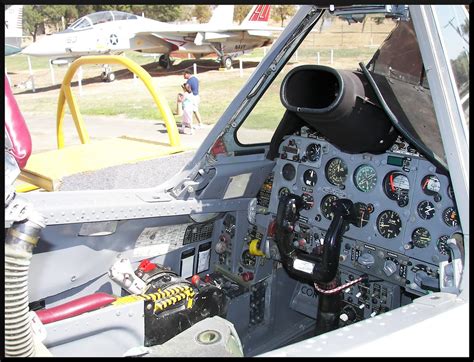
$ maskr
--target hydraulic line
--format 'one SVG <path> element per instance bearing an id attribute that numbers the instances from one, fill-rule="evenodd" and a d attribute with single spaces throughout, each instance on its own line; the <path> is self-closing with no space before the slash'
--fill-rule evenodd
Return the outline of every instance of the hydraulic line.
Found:
<path id="1" fill-rule="evenodd" d="M 30 211 L 29 217 L 26 221 L 14 223 L 7 231 L 5 241 L 5 356 L 10 357 L 28 357 L 35 356 L 34 342 L 29 313 L 28 282 L 28 272 L 33 249 L 38 242 L 40 230 L 45 226 L 43 219 L 40 215 Z"/>

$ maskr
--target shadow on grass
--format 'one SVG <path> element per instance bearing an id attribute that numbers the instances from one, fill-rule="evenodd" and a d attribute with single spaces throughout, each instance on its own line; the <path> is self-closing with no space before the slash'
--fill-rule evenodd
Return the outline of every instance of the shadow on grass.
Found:
<path id="1" fill-rule="evenodd" d="M 167 70 L 159 66 L 157 62 L 152 62 L 141 66 L 153 77 L 162 77 L 172 75 L 179 75 L 183 73 L 185 69 L 189 69 L 193 72 L 193 64 L 196 63 L 197 69 L 197 73 L 200 74 L 213 70 L 218 70 L 220 67 L 220 63 L 211 59 L 185 59 L 175 65 L 173 65 Z M 117 80 L 133 79 L 133 73 L 127 69 L 119 69 L 114 72 Z M 86 85 L 90 84 L 103 82 L 100 75 L 100 74 L 94 77 L 84 78 L 82 81 L 82 85 Z M 48 92 L 49 91 L 61 89 L 61 84 L 57 84 L 51 86 L 36 88 L 34 93 Z M 260 62 L 242 60 L 242 66 L 244 69 L 255 68 Z M 233 65 L 234 69 L 239 69 L 239 60 L 234 60 Z M 30 89 L 14 94 L 28 94 L 34 92 Z M 71 82 L 71 87 L 77 87 L 79 82 Z"/>

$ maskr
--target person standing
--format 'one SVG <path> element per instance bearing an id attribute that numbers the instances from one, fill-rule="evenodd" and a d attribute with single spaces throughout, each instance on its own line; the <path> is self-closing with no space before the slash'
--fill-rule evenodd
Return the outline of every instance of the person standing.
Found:
<path id="1" fill-rule="evenodd" d="M 193 100 L 194 96 L 192 94 L 190 85 L 186 83 L 182 85 L 183 90 L 182 105 L 182 119 L 181 128 L 178 133 L 185 134 L 185 128 L 190 128 L 190 134 L 193 135 L 194 133 L 192 122 L 193 120 L 193 111 L 194 107 Z"/>
<path id="2" fill-rule="evenodd" d="M 193 113 L 196 118 L 197 122 L 197 127 L 201 128 L 202 126 L 201 117 L 199 111 L 200 96 L 199 95 L 199 82 L 198 78 L 193 75 L 190 70 L 186 69 L 183 74 L 183 75 L 186 80 L 186 85 L 187 83 L 191 87 L 191 91 L 193 95 Z"/>

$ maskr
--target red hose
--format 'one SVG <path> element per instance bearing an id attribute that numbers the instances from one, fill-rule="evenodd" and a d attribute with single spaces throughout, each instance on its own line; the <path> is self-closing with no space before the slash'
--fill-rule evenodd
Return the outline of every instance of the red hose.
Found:
<path id="1" fill-rule="evenodd" d="M 47 324 L 79 315 L 91 311 L 95 310 L 110 304 L 116 300 L 116 297 L 105 293 L 100 292 L 94 294 L 82 297 L 58 306 L 47 309 L 36 311 L 36 313 L 43 324 Z"/>

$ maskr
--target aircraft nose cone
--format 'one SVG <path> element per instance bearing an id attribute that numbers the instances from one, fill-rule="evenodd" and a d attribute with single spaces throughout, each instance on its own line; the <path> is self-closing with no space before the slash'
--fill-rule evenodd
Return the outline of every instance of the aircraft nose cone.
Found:
<path id="1" fill-rule="evenodd" d="M 59 49 L 57 40 L 56 40 L 54 35 L 51 35 L 44 38 L 33 43 L 26 47 L 22 50 L 22 54 L 33 56 L 49 56 L 61 53 L 61 49 Z"/>
<path id="2" fill-rule="evenodd" d="M 41 48 L 39 45 L 40 42 L 35 42 L 24 48 L 21 53 L 27 55 L 35 56 L 42 55 Z"/>

